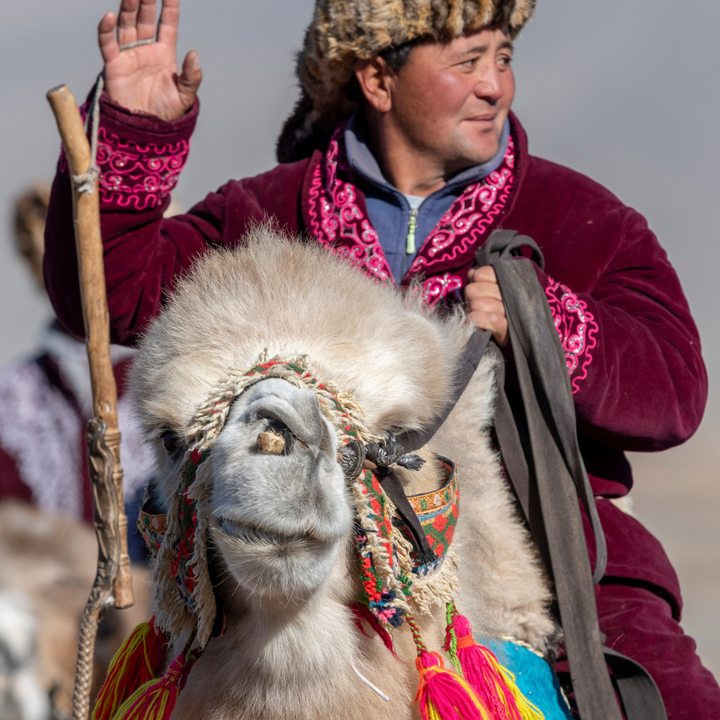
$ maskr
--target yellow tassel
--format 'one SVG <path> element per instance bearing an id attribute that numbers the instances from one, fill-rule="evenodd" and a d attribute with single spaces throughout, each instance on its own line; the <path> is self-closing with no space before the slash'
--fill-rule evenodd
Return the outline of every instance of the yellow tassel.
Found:
<path id="1" fill-rule="evenodd" d="M 164 636 L 156 631 L 153 618 L 148 622 L 139 624 L 125 640 L 111 662 L 106 679 L 99 693 L 93 713 L 93 720 L 110 720 L 116 713 L 118 708 L 136 688 L 154 679 L 164 663 Z"/>
<path id="2" fill-rule="evenodd" d="M 509 670 L 498 663 L 498 668 L 506 682 L 509 690 L 515 699 L 522 720 L 544 720 L 544 714 L 532 703 L 528 700 L 516 684 L 515 675 Z"/>
<path id="3" fill-rule="evenodd" d="M 161 678 L 151 680 L 140 687 L 122 704 L 113 717 L 113 720 L 169 720 L 175 707 L 180 692 L 184 686 L 188 675 L 194 664 L 202 653 L 202 649 L 190 650 L 196 634 L 196 629 L 194 629 L 183 650 L 169 666 Z"/>

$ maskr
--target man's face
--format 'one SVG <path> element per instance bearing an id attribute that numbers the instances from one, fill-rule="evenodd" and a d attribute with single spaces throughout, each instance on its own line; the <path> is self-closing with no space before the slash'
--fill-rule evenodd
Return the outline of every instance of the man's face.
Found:
<path id="1" fill-rule="evenodd" d="M 490 160 L 498 152 L 500 136 L 514 98 L 515 82 L 511 65 L 513 46 L 503 29 L 485 29 L 442 44 L 434 42 L 423 43 L 412 50 L 407 62 L 397 75 L 393 84 L 391 112 L 395 123 L 413 149 L 441 163 L 452 173 Z"/>

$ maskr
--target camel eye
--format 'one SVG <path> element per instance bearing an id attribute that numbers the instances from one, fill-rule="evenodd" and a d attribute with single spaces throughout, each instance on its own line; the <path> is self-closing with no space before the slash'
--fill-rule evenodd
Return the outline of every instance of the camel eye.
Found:
<path id="1" fill-rule="evenodd" d="M 163 447 L 168 454 L 172 457 L 177 454 L 180 447 L 180 441 L 176 433 L 171 430 L 166 430 L 160 436 Z"/>

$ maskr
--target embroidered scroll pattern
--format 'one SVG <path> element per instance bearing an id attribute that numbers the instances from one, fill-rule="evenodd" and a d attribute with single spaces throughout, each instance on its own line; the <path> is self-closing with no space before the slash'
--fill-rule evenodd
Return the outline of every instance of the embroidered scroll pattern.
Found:
<path id="1" fill-rule="evenodd" d="M 100 197 L 105 209 L 122 209 L 129 208 L 139 211 L 156 208 L 172 192 L 187 161 L 190 145 L 188 139 L 163 145 L 149 144 L 140 144 L 130 141 L 122 143 L 117 135 L 109 133 L 101 125 L 98 136 L 97 163 L 101 172 L 99 180 Z M 65 153 L 61 150 L 59 165 L 60 172 L 68 172 L 68 165 Z M 87 104 L 80 107 L 81 117 L 85 116 L 87 108 Z"/>
<path id="2" fill-rule="evenodd" d="M 381 247 L 378 235 L 357 203 L 357 192 L 352 180 L 353 172 L 347 160 L 342 140 L 346 125 L 343 121 L 335 130 L 323 162 L 319 163 L 314 172 L 309 193 L 309 209 L 310 231 L 320 243 L 336 254 L 345 257 L 352 263 L 379 281 L 387 281 L 393 277 Z M 339 175 L 346 177 L 348 181 L 341 180 Z"/>
<path id="3" fill-rule="evenodd" d="M 150 144 L 142 145 L 130 141 L 123 144 L 115 134 L 110 134 L 101 126 L 99 130 L 97 162 L 101 170 L 100 181 L 100 195 L 102 203 L 119 208 L 126 208 L 130 207 L 134 210 L 143 210 L 155 208 L 167 197 L 175 186 L 189 154 L 190 144 L 187 140 L 162 145 Z"/>
<path id="4" fill-rule="evenodd" d="M 434 276 L 427 279 L 423 282 L 423 302 L 432 306 L 442 299 L 452 296 L 456 302 L 460 302 L 462 299 L 460 292 L 463 286 L 462 280 L 459 276 L 449 273 L 445 273 L 441 276 Z"/>
<path id="5" fill-rule="evenodd" d="M 428 273 L 435 265 L 459 260 L 457 264 L 464 264 L 470 260 L 470 256 L 480 244 L 489 227 L 506 206 L 514 181 L 515 154 L 513 137 L 509 137 L 507 150 L 502 165 L 481 182 L 469 186 L 443 216 L 424 244 L 410 268 L 410 273 Z M 446 272 L 443 276 L 429 277 L 423 284 L 424 300 L 432 305 L 444 298 L 454 294 L 456 300 L 461 300 L 460 291 L 464 284 L 462 277 Z"/>
<path id="6" fill-rule="evenodd" d="M 469 247 L 477 245 L 477 241 L 486 231 L 491 223 L 504 208 L 514 181 L 514 142 L 510 136 L 505 157 L 500 167 L 488 175 L 483 181 L 467 187 L 440 220 L 426 242 L 428 259 L 422 251 L 410 268 L 410 272 L 422 268 L 427 269 L 440 262 L 451 261 L 466 253 Z M 444 249 L 449 249 L 447 253 L 443 253 Z"/>
<path id="7" fill-rule="evenodd" d="M 555 327 L 559 335 L 564 352 L 574 394 L 579 391 L 579 383 L 587 377 L 589 366 L 592 362 L 592 351 L 597 345 L 596 337 L 598 326 L 592 313 L 587 310 L 587 304 L 576 296 L 569 288 L 549 278 L 549 283 L 546 292 Z"/>
<path id="8" fill-rule="evenodd" d="M 409 270 L 410 275 L 434 275 L 423 281 L 423 300 L 432 305 L 445 298 L 460 301 L 464 279 L 447 268 L 461 268 L 471 262 L 473 254 L 494 221 L 506 206 L 514 181 L 515 153 L 513 140 L 511 136 L 502 165 L 482 181 L 468 186 L 443 216 L 425 241 Z M 343 142 L 346 123 L 341 123 L 335 131 L 324 159 L 314 170 L 310 187 L 308 211 L 310 231 L 318 241 L 336 254 L 346 257 L 354 264 L 380 281 L 392 280 L 392 275 L 377 234 L 357 202 L 357 191 L 353 182 L 354 172 L 348 163 Z"/>

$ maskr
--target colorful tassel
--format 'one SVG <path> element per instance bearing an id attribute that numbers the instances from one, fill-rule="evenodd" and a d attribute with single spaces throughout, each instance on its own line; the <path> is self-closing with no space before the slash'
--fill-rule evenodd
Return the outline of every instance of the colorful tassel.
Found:
<path id="1" fill-rule="evenodd" d="M 190 650 L 196 634 L 196 628 L 182 651 L 170 665 L 161 678 L 152 680 L 139 687 L 119 708 L 112 720 L 169 720 L 175 707 L 179 693 L 184 687 L 190 671 L 201 654 L 202 650 Z"/>
<path id="2" fill-rule="evenodd" d="M 517 685 L 513 674 L 499 663 L 495 655 L 488 649 L 474 641 L 470 624 L 466 617 L 459 615 L 455 610 L 451 624 L 448 628 L 448 639 L 445 647 L 453 657 L 453 643 L 456 649 L 457 657 L 466 681 L 470 684 L 479 700 L 491 711 L 495 720 L 544 720 L 544 714 L 525 697 Z"/>
<path id="3" fill-rule="evenodd" d="M 165 635 L 155 628 L 153 616 L 148 622 L 139 624 L 126 639 L 114 657 L 109 667 L 107 676 L 99 693 L 93 713 L 93 720 L 111 720 L 119 708 L 136 689 L 156 678 L 164 665 L 166 654 L 165 650 L 166 640 Z"/>
<path id="4" fill-rule="evenodd" d="M 412 616 L 408 614 L 406 620 L 410 628 L 417 650 L 416 667 L 420 676 L 417 692 L 414 701 L 419 704 L 420 713 L 423 720 L 493 720 L 485 707 L 478 699 L 469 684 L 453 671 L 445 668 L 443 659 L 436 652 L 429 652 L 423 642 L 418 628 Z"/>
<path id="5" fill-rule="evenodd" d="M 349 608 L 353 614 L 353 619 L 356 625 L 362 634 L 368 637 L 363 626 L 363 621 L 367 623 L 378 635 L 384 644 L 391 652 L 395 659 L 400 660 L 395 651 L 393 641 L 387 630 L 382 626 L 377 618 L 368 607 L 359 602 L 350 604 Z"/>
<path id="6" fill-rule="evenodd" d="M 420 679 L 415 699 L 419 704 L 421 716 L 425 720 L 493 720 L 485 707 L 476 696 L 471 687 L 454 672 L 445 668 L 443 660 L 438 653 L 424 651 L 416 659 L 416 666 L 420 675 Z"/>

